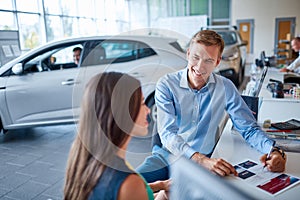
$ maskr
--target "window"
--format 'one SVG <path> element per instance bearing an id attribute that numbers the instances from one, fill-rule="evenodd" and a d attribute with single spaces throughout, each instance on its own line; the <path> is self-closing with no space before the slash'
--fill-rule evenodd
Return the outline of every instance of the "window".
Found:
<path id="1" fill-rule="evenodd" d="M 6 20 L 1 20 L 0 27 L 1 30 L 17 30 L 17 27 L 15 17 L 13 13 L 11 12 L 0 12 L 0 19 L 4 19 Z"/>
<path id="2" fill-rule="evenodd" d="M 3 9 L 8 10 L 12 10 L 13 8 L 12 4 L 12 0 L 1 0 L 0 3 L 0 8 Z M 0 18 L 3 19 L 5 18 Z"/>
<path id="3" fill-rule="evenodd" d="M 32 12 L 39 13 L 39 11 L 38 0 L 25 0 L 27 1 L 21 0 L 16 0 L 16 7 L 18 11 L 28 12 Z"/>
<path id="4" fill-rule="evenodd" d="M 208 15 L 208 0 L 191 0 L 190 5 L 190 15 Z"/>
<path id="5" fill-rule="evenodd" d="M 71 68 L 75 68 L 78 66 L 74 63 L 73 56 L 73 50 L 75 47 L 79 47 L 83 48 L 81 44 L 78 44 L 74 45 L 62 47 L 60 47 L 53 49 L 47 51 L 47 52 L 40 54 L 37 55 L 32 59 L 25 63 L 24 68 L 25 73 L 41 72 L 46 71 L 59 70 Z"/>
<path id="6" fill-rule="evenodd" d="M 33 14 L 26 14 L 20 13 L 22 14 L 18 14 L 19 24 L 20 28 L 19 29 L 20 35 L 20 39 L 21 49 L 31 49 L 40 45 L 42 41 L 41 35 L 42 37 L 41 28 L 40 19 L 39 15 Z"/>
<path id="7" fill-rule="evenodd" d="M 82 65 L 86 66 L 89 65 L 95 65 L 111 63 L 117 63 L 128 62 L 147 57 L 154 55 L 156 55 L 155 51 L 147 45 L 141 42 L 127 41 L 106 40 L 102 42 L 100 41 L 90 45 L 90 47 L 86 48 L 84 55 L 84 60 Z"/>

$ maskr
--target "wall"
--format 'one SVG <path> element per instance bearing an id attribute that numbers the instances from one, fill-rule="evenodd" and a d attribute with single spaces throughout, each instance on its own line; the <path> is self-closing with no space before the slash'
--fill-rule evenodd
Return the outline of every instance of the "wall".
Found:
<path id="1" fill-rule="evenodd" d="M 259 53 L 263 50 L 265 50 L 267 56 L 275 55 L 274 54 L 275 26 L 275 19 L 277 18 L 296 17 L 295 35 L 300 35 L 300 0 L 232 0 L 231 15 L 231 24 L 236 26 L 236 20 L 249 19 L 254 19 L 254 53 L 251 58 L 258 58 Z"/>

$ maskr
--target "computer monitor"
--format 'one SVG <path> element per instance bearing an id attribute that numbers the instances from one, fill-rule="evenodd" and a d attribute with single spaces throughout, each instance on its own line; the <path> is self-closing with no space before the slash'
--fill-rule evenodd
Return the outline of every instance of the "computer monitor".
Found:
<path id="1" fill-rule="evenodd" d="M 250 96 L 258 97 L 259 93 L 261 89 L 267 73 L 268 69 L 268 67 L 266 66 L 264 66 L 262 72 L 261 72 L 259 77 L 256 81 L 256 83 L 254 87 L 250 93 Z"/>
<path id="2" fill-rule="evenodd" d="M 265 51 L 262 51 L 260 54 L 260 58 L 263 66 L 266 66 L 266 60 Z"/>
<path id="3" fill-rule="evenodd" d="M 235 199 L 244 200 L 255 199 L 250 196 L 244 192 L 228 182 L 227 182 L 220 177 L 211 173 L 211 172 L 190 160 L 184 157 L 172 157 L 173 162 L 170 167 L 171 171 L 171 178 L 172 182 L 170 192 L 170 199 L 175 200 L 180 200 L 184 199 L 193 200 L 199 199 L 204 200 L 218 199 L 229 200 Z"/>

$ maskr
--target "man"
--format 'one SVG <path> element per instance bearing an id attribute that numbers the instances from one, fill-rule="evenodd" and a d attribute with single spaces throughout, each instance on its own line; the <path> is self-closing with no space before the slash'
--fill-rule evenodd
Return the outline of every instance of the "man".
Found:
<path id="1" fill-rule="evenodd" d="M 282 72 L 295 72 L 300 73 L 300 37 L 298 37 L 294 38 L 291 42 L 292 48 L 295 52 L 299 52 L 299 54 L 298 58 L 295 59 L 289 66 L 285 67 L 280 70 Z"/>
<path id="2" fill-rule="evenodd" d="M 236 171 L 232 165 L 226 161 L 220 158 L 209 158 L 216 143 L 217 133 L 217 128 L 221 121 L 224 115 L 224 111 L 227 111 L 235 127 L 249 144 L 264 154 L 260 159 L 267 169 L 274 172 L 282 172 L 285 168 L 285 159 L 284 152 L 274 147 L 275 142 L 267 137 L 258 125 L 250 110 L 241 97 L 238 91 L 232 82 L 228 79 L 214 73 L 214 69 L 219 65 L 224 47 L 224 42 L 220 35 L 213 31 L 209 30 L 204 30 L 195 34 L 191 41 L 187 54 L 188 66 L 183 70 L 166 75 L 159 80 L 156 87 L 155 98 L 157 109 L 157 126 L 163 147 L 154 146 L 152 156 L 146 158 L 144 162 L 137 170 L 150 182 L 163 179 L 168 179 L 168 168 L 169 162 L 168 157 L 170 154 L 179 155 L 183 155 L 219 175 L 224 176 L 231 174 L 237 175 Z"/>
<path id="3" fill-rule="evenodd" d="M 78 65 L 79 63 L 81 53 L 82 49 L 83 48 L 77 47 L 76 46 L 73 50 L 73 59 L 75 64 Z"/>

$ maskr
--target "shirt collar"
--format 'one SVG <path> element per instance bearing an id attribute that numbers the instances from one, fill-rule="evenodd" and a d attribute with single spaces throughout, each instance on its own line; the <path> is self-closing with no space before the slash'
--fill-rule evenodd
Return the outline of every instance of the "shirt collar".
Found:
<path id="1" fill-rule="evenodd" d="M 180 82 L 180 87 L 189 89 L 190 87 L 189 88 L 188 77 L 188 67 L 186 67 L 183 71 Z M 215 78 L 213 74 L 214 74 L 213 72 L 210 76 L 206 85 L 210 84 L 211 83 L 215 83 Z"/>

